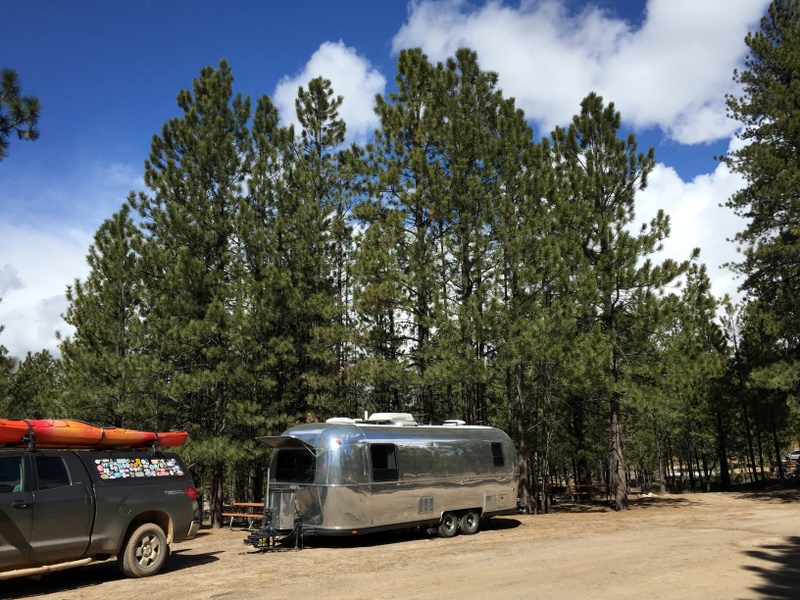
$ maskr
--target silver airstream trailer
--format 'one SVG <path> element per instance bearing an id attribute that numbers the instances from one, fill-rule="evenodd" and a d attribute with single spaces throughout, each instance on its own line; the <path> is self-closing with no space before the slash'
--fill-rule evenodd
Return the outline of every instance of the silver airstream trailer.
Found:
<path id="1" fill-rule="evenodd" d="M 269 535 L 348 535 L 394 529 L 417 528 L 433 529 L 444 537 L 478 532 L 481 517 L 516 513 L 518 484 L 516 451 L 510 438 L 500 429 L 484 426 L 469 426 L 458 420 L 439 425 L 418 425 L 408 413 L 377 413 L 364 420 L 336 418 L 323 423 L 299 425 L 279 435 L 257 439 L 273 449 L 267 492 L 264 529 L 248 539 L 256 546 L 266 547 Z"/>

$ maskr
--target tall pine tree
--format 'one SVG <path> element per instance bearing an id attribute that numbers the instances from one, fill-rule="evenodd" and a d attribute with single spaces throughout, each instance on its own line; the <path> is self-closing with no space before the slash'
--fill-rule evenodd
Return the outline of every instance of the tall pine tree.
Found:
<path id="1" fill-rule="evenodd" d="M 430 110 L 434 68 L 420 49 L 402 50 L 398 59 L 396 81 L 397 91 L 389 94 L 388 101 L 378 95 L 375 110 L 382 124 L 367 152 L 372 183 L 370 201 L 361 203 L 355 210 L 364 227 L 355 264 L 358 281 L 358 308 L 366 342 L 365 349 L 368 359 L 360 367 L 375 384 L 372 402 L 380 410 L 410 410 L 428 421 L 442 418 L 439 407 L 434 403 L 434 382 L 431 376 L 433 314 L 438 295 L 433 272 L 435 249 L 439 242 L 433 222 L 438 209 L 432 203 L 433 190 L 438 187 L 437 172 L 430 164 L 435 156 L 433 122 Z M 414 391 L 409 399 L 408 388 Z"/>
<path id="2" fill-rule="evenodd" d="M 764 383 L 770 388 L 796 393 L 798 386 L 798 353 L 800 349 L 800 312 L 797 307 L 797 299 L 800 294 L 800 0 L 774 0 L 760 23 L 760 30 L 747 35 L 745 42 L 749 49 L 743 70 L 734 72 L 733 80 L 743 89 L 740 95 L 729 95 L 726 99 L 729 115 L 744 126 L 738 136 L 744 143 L 743 147 L 730 153 L 724 159 L 731 169 L 744 177 L 746 185 L 729 199 L 727 205 L 747 220 L 747 226 L 735 239 L 743 245 L 744 259 L 734 267 L 745 276 L 741 288 L 759 302 L 759 310 L 775 323 L 769 326 L 780 332 L 784 351 L 776 357 L 775 364 Z"/>
<path id="3" fill-rule="evenodd" d="M 653 149 L 646 154 L 639 153 L 634 135 L 624 139 L 617 138 L 622 119 L 613 104 L 605 105 L 599 95 L 591 94 L 581 102 L 581 111 L 566 131 L 558 128 L 553 135 L 558 167 L 564 179 L 559 184 L 563 201 L 570 205 L 570 216 L 564 225 L 580 237 L 583 256 L 573 272 L 584 309 L 575 326 L 590 340 L 596 354 L 586 357 L 594 364 L 602 364 L 594 385 L 608 404 L 610 418 L 608 471 L 616 509 L 627 509 L 628 484 L 624 448 L 624 407 L 639 349 L 662 317 L 659 293 L 688 266 L 667 259 L 660 265 L 654 265 L 651 258 L 669 232 L 669 219 L 662 211 L 636 235 L 628 229 L 634 218 L 636 192 L 644 187 L 654 164 Z"/>
<path id="4" fill-rule="evenodd" d="M 152 195 L 141 194 L 131 202 L 141 215 L 144 240 L 139 250 L 144 282 L 147 292 L 145 318 L 152 354 L 159 357 L 164 375 L 163 408 L 167 418 L 191 425 L 197 439 L 196 451 L 203 462 L 210 465 L 212 523 L 221 525 L 224 463 L 236 459 L 236 447 L 228 437 L 229 404 L 235 399 L 233 378 L 239 361 L 232 347 L 238 338 L 237 307 L 241 301 L 242 265 L 238 226 L 244 184 L 249 167 L 241 158 L 249 154 L 250 99 L 232 93 L 233 79 L 229 65 L 223 59 L 217 69 L 205 67 L 191 89 L 181 91 L 177 102 L 184 115 L 165 123 L 160 136 L 154 136 L 143 178 Z"/>

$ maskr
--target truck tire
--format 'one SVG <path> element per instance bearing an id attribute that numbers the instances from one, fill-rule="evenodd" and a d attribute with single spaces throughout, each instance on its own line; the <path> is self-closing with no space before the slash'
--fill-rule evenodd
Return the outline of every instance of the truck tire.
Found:
<path id="1" fill-rule="evenodd" d="M 453 537 L 458 533 L 459 525 L 459 519 L 455 513 L 448 512 L 443 514 L 438 529 L 439 536 L 443 538 L 449 538 Z"/>
<path id="2" fill-rule="evenodd" d="M 135 529 L 128 537 L 118 558 L 118 566 L 124 575 L 130 577 L 142 577 L 154 575 L 161 569 L 169 553 L 165 535 L 160 527 L 152 523 L 144 523 Z"/>
<path id="3" fill-rule="evenodd" d="M 480 516 L 477 510 L 467 510 L 462 515 L 459 521 L 459 529 L 460 533 L 470 535 L 477 533 L 479 531 L 480 523 Z"/>

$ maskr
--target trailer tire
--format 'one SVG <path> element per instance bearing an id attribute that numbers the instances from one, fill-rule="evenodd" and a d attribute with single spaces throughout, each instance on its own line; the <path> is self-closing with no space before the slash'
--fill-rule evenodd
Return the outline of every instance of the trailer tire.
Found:
<path id="1" fill-rule="evenodd" d="M 463 513 L 459 521 L 459 530 L 461 534 L 471 535 L 476 533 L 479 531 L 480 523 L 480 516 L 477 510 L 469 510 Z"/>
<path id="2" fill-rule="evenodd" d="M 459 519 L 455 513 L 448 512 L 443 514 L 438 529 L 439 536 L 443 538 L 449 538 L 453 537 L 458 533 L 459 527 Z"/>
<path id="3" fill-rule="evenodd" d="M 153 523 L 143 523 L 130 534 L 125 543 L 122 551 L 118 557 L 118 564 L 122 573 L 129 577 L 142 577 L 154 575 L 160 570 L 169 554 L 169 550 L 163 530 L 157 525 Z"/>

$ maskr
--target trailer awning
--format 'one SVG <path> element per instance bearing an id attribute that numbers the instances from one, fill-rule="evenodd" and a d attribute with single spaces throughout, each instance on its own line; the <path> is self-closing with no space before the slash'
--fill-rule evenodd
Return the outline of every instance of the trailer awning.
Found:
<path id="1" fill-rule="evenodd" d="M 257 441 L 272 449 L 279 448 L 290 448 L 299 449 L 304 448 L 313 454 L 317 455 L 317 449 L 312 445 L 298 438 L 291 436 L 261 436 L 255 438 Z"/>

